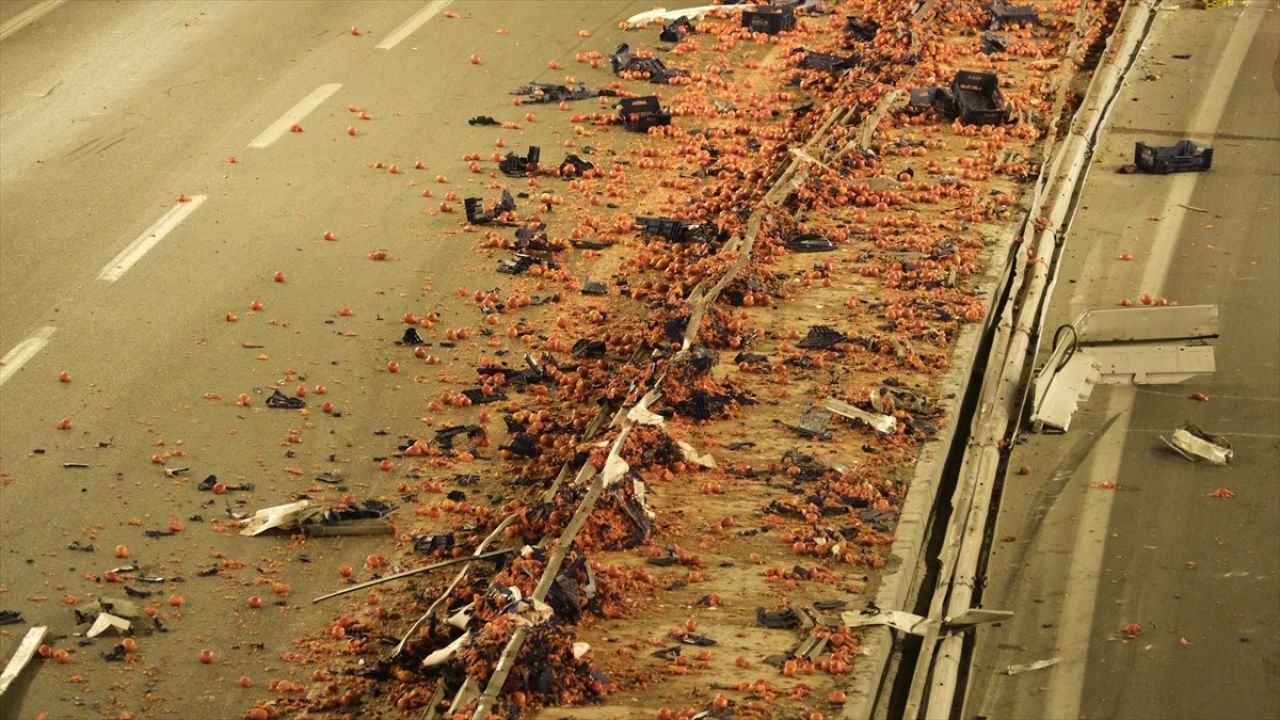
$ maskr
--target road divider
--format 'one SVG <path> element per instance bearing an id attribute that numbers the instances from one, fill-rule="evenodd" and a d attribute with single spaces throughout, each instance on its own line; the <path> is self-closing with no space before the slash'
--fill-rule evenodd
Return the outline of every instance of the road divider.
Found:
<path id="1" fill-rule="evenodd" d="M 174 205 L 151 226 L 125 248 L 106 265 L 98 275 L 98 279 L 113 282 L 117 280 L 173 229 L 200 206 L 207 199 L 207 195 L 195 195 Z"/>
<path id="2" fill-rule="evenodd" d="M 56 330 L 55 326 L 45 326 L 30 337 L 22 341 L 0 359 L 0 385 L 2 385 L 28 361 L 42 349 Z"/>
<path id="3" fill-rule="evenodd" d="M 341 83 L 328 83 L 319 87 L 306 96 L 249 143 L 249 148 L 260 149 L 268 147 L 277 140 L 294 125 L 313 111 L 342 87 Z"/>
<path id="4" fill-rule="evenodd" d="M 389 50 L 393 48 L 452 3 L 453 0 L 431 0 L 428 4 L 412 16 L 374 47 L 381 50 Z"/>

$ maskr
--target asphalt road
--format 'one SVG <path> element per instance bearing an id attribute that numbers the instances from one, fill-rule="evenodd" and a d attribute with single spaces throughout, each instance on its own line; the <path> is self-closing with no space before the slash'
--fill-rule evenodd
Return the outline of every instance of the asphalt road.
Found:
<path id="1" fill-rule="evenodd" d="M 964 718 L 1280 718 L 1280 452 L 1280 252 L 1276 228 L 1280 220 L 1280 15 L 1274 3 L 1239 3 L 1213 12 L 1166 4 L 1110 120 L 1066 245 L 1064 264 L 1046 325 L 1049 331 L 1090 307 L 1106 307 L 1147 294 L 1186 304 L 1217 303 L 1221 314 L 1216 373 L 1177 385 L 1097 388 L 1064 435 L 1031 435 L 1011 453 L 1010 468 L 1028 467 L 1029 475 L 1008 474 L 983 599 L 984 607 L 1015 610 L 1014 620 L 979 631 Z M 1184 136 L 1215 147 L 1214 165 L 1209 173 L 1166 176 L 1118 175 L 1115 168 L 1130 161 L 1134 141 L 1169 145 Z M 1224 468 L 1188 463 L 1158 441 L 1186 421 L 1231 438 L 1236 461 Z M 1055 659 L 1053 667 L 1008 675 L 1009 666 Z M 1236 493 L 1231 500 L 1210 495 L 1221 487 Z M 1140 626 L 1135 638 L 1123 630 L 1133 622 Z M 1188 398 L 1193 391 L 1209 396 L 1206 403 Z"/>
<path id="2" fill-rule="evenodd" d="M 242 673 L 258 687 L 296 671 L 279 660 L 293 636 L 326 624 L 336 610 L 306 600 L 339 584 L 339 564 L 360 564 L 382 539 L 344 538 L 291 542 L 216 531 L 224 501 L 194 488 L 208 474 L 256 489 L 226 496 L 242 511 L 286 501 L 291 493 L 342 492 L 310 481 L 319 472 L 341 471 L 345 489 L 362 499 L 395 492 L 395 479 L 371 460 L 395 449 L 395 433 L 418 426 L 440 376 L 463 369 L 446 362 L 431 374 L 388 374 L 403 313 L 439 310 L 456 289 L 494 284 L 492 259 L 472 252 L 473 238 L 459 233 L 459 216 L 436 211 L 447 192 L 490 195 L 488 174 L 469 175 L 462 155 L 493 152 L 500 137 L 520 153 L 528 143 L 556 147 L 574 133 L 554 105 L 514 109 L 509 91 L 532 80 L 561 82 L 570 73 L 595 86 L 611 76 L 574 62 L 575 52 L 612 49 L 618 21 L 649 6 L 642 2 L 434 2 L 0 3 L 0 289 L 0 527 L 0 608 L 22 610 L 27 623 L 49 624 L 57 645 L 75 650 L 67 666 L 48 663 L 9 689 L 0 716 L 98 717 L 128 711 L 151 717 L 233 717 L 245 712 L 253 692 L 236 687 Z M 184 596 L 181 608 L 159 603 L 172 631 L 141 636 L 137 662 L 106 664 L 96 656 L 109 645 L 78 647 L 69 603 L 123 592 L 85 577 L 136 560 L 150 575 L 183 576 L 186 582 L 136 588 Z M 280 380 L 286 388 L 325 384 L 342 417 L 267 409 L 267 388 Z M 466 119 L 482 114 L 522 123 L 524 131 L 469 126 Z M 282 116 L 310 98 L 317 101 L 295 134 Z M 247 565 L 224 578 L 195 575 L 230 560 Z M 172 518 L 186 525 L 176 537 L 147 538 L 143 531 L 166 528 Z M 177 452 L 165 462 L 191 471 L 169 479 L 151 456 Z M 0 654 L 7 659 L 21 635 L 0 633 Z M 248 612 L 245 599 L 265 595 L 267 608 Z M 196 661 L 202 647 L 217 653 L 211 667 Z M 474 325 L 479 312 L 442 321 Z M 75 541 L 96 546 L 92 554 L 67 549 Z M 116 545 L 128 546 L 128 560 L 112 556 Z M 235 406 L 238 393 L 250 394 L 250 407 Z M 367 259 L 375 250 L 389 253 L 384 263 Z"/>

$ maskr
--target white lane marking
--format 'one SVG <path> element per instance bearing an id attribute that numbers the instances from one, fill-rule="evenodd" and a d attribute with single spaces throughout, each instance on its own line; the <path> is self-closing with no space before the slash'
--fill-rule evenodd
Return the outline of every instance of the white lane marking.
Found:
<path id="1" fill-rule="evenodd" d="M 5 382 L 46 345 L 57 328 L 51 326 L 44 326 L 32 336 L 22 341 L 0 359 L 0 386 Z"/>
<path id="2" fill-rule="evenodd" d="M 207 199 L 207 195 L 194 195 L 190 201 L 175 204 L 150 227 L 124 249 L 103 268 L 97 279 L 112 282 L 117 280 L 126 272 L 166 235 L 196 209 Z"/>
<path id="3" fill-rule="evenodd" d="M 63 4 L 67 0 L 43 0 L 15 16 L 0 27 L 0 41 L 29 25 Z"/>
<path id="4" fill-rule="evenodd" d="M 454 0 L 431 0 L 428 4 L 412 16 L 378 44 L 375 49 L 389 50 L 393 48 L 450 4 Z"/>
<path id="5" fill-rule="evenodd" d="M 297 123 L 343 86 L 339 83 L 329 83 L 319 87 L 305 97 L 248 144 L 250 148 L 262 149 L 271 145 L 290 129 L 293 124 Z"/>
<path id="6" fill-rule="evenodd" d="M 1058 627 L 1057 640 L 1062 660 L 1046 694 L 1044 707 L 1058 717 L 1073 718 L 1080 717 L 1089 647 L 1094 643 L 1093 617 L 1097 599 L 1099 578 L 1115 493 L 1086 491 L 1075 544 L 1067 574 L 1070 591 L 1066 594 Z M 1207 90 L 1188 127 L 1217 128 L 1225 112 L 1227 100 L 1265 14 L 1245 14 L 1238 17 Z M 1104 479 L 1117 479 L 1137 391 L 1134 387 L 1112 387 L 1105 418 L 1119 412 L 1124 414 L 1095 448 L 1087 482 L 1092 483 Z M 1180 213 L 1177 221 L 1163 223 L 1156 231 L 1149 260 L 1142 273 L 1140 291 L 1157 295 L 1163 289 L 1186 213 Z M 1187 203 L 1200 175 L 1192 173 L 1178 178 L 1170 185 L 1165 202 L 1166 214 L 1175 211 L 1177 203 Z M 1098 243 L 1100 252 L 1109 252 Z"/>

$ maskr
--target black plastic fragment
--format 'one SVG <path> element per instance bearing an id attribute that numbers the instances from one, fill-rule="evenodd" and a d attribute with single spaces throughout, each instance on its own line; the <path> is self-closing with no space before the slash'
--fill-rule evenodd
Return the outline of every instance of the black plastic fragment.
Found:
<path id="1" fill-rule="evenodd" d="M 879 24 L 874 20 L 851 16 L 846 19 L 846 26 L 845 30 L 846 34 L 861 42 L 869 42 L 874 40 L 875 36 L 879 29 Z"/>
<path id="2" fill-rule="evenodd" d="M 594 169 L 594 164 L 581 158 L 575 154 L 568 154 L 559 166 L 559 174 L 562 179 L 572 179 L 580 176 L 589 170 Z"/>
<path id="3" fill-rule="evenodd" d="M 995 29 L 1005 28 L 1011 26 L 1036 25 L 1039 20 L 1037 9 L 1030 5 L 1009 5 L 1003 0 L 996 0 L 988 6 L 991 17 L 990 28 Z"/>
<path id="4" fill-rule="evenodd" d="M 582 295 L 597 296 L 603 296 L 607 295 L 607 287 L 603 282 L 591 280 L 585 280 L 581 290 Z"/>
<path id="5" fill-rule="evenodd" d="M 418 553 L 423 554 L 433 554 L 438 551 L 448 552 L 454 547 L 455 539 L 453 533 L 418 536 L 413 538 L 413 550 Z"/>
<path id="6" fill-rule="evenodd" d="M 554 270 L 559 268 L 559 264 L 551 260 L 528 255 L 521 253 L 517 253 L 513 258 L 506 260 L 500 260 L 498 264 L 498 271 L 507 274 L 518 275 L 526 271 L 534 265 L 541 265 L 545 268 Z"/>
<path id="7" fill-rule="evenodd" d="M 0 610 L 0 626 L 14 624 L 18 624 L 23 622 L 22 614 L 20 611 Z"/>
<path id="8" fill-rule="evenodd" d="M 797 343 L 797 347 L 805 349 L 829 349 L 848 340 L 846 335 L 827 326 L 821 325 L 810 326 L 807 336 Z"/>
<path id="9" fill-rule="evenodd" d="M 786 242 L 789 249 L 795 252 L 829 252 L 836 250 L 836 245 L 830 240 L 821 234 L 815 233 L 806 233 L 797 236 Z"/>
<path id="10" fill-rule="evenodd" d="M 595 340 L 588 338 L 582 338 L 575 342 L 571 351 L 571 356 L 577 358 L 600 358 L 605 356 L 607 348 L 606 343 L 601 340 Z"/>
<path id="11" fill-rule="evenodd" d="M 418 333 L 415 327 L 410 327 L 405 330 L 399 344 L 410 346 L 420 346 L 426 343 L 425 342 Z"/>
<path id="12" fill-rule="evenodd" d="M 468 124 L 474 126 L 478 125 L 485 126 L 496 126 L 502 124 L 491 116 L 480 115 L 482 116 L 475 116 L 468 120 Z"/>
<path id="13" fill-rule="evenodd" d="M 629 44 L 623 43 L 618 46 L 610 57 L 611 66 L 614 74 L 629 72 L 641 73 L 650 83 L 666 84 L 674 77 L 685 77 L 689 75 L 688 71 L 668 67 L 659 59 L 651 57 L 640 57 L 631 52 Z"/>
<path id="14" fill-rule="evenodd" d="M 674 43 L 682 41 L 686 36 L 694 31 L 694 25 L 687 16 L 682 16 L 665 25 L 660 33 L 659 38 L 662 42 L 669 42 Z"/>
<path id="15" fill-rule="evenodd" d="M 606 89 L 591 89 L 584 85 L 577 86 L 572 89 L 565 85 L 533 82 L 518 88 L 510 93 L 514 95 L 524 95 L 523 104 L 541 104 L 588 99 L 600 96 L 615 96 L 616 92 Z"/>
<path id="16" fill-rule="evenodd" d="M 509 191 L 504 189 L 500 200 L 491 210 L 485 210 L 482 199 L 478 197 L 469 197 L 464 199 L 464 208 L 468 223 L 475 225 L 482 225 L 492 223 L 508 211 L 514 211 L 516 207 L 515 202 Z"/>
<path id="17" fill-rule="evenodd" d="M 488 395 L 482 389 L 474 388 L 472 389 L 463 390 L 461 394 L 465 396 L 474 405 L 478 405 L 506 400 L 507 396 L 502 390 L 492 389 Z"/>
<path id="18" fill-rule="evenodd" d="M 834 75 L 843 74 L 857 65 L 860 58 L 855 54 L 841 56 L 828 53 L 812 52 L 807 52 L 798 65 L 800 68 L 824 72 Z"/>
<path id="19" fill-rule="evenodd" d="M 306 406 L 306 402 L 300 398 L 287 396 L 278 389 L 273 391 L 273 394 L 267 398 L 266 403 L 269 407 L 281 409 L 298 409 Z"/>
<path id="20" fill-rule="evenodd" d="M 460 425 L 443 428 L 436 431 L 435 436 L 435 440 L 440 447 L 445 450 L 452 450 L 454 439 L 461 435 L 465 435 L 470 438 L 482 437 L 486 434 L 484 428 L 478 425 Z"/>
<path id="21" fill-rule="evenodd" d="M 501 447 L 501 449 L 507 450 L 513 454 L 528 458 L 534 458 L 538 456 L 540 452 L 538 446 L 537 437 L 525 432 L 521 432 L 513 437 L 509 444 Z"/>
<path id="22" fill-rule="evenodd" d="M 540 159 L 540 146 L 530 146 L 525 157 L 521 157 L 510 151 L 499 163 L 499 170 L 510 177 L 524 177 L 536 173 Z"/>
<path id="23" fill-rule="evenodd" d="M 716 641 L 704 635 L 696 633 L 686 632 L 679 638 L 683 644 L 704 647 L 717 645 Z"/>
<path id="24" fill-rule="evenodd" d="M 796 611 L 789 607 L 782 610 L 774 611 L 767 611 L 762 607 L 757 607 L 756 613 L 756 617 L 758 624 L 771 629 L 784 629 L 796 627 L 800 624 L 800 619 Z"/>

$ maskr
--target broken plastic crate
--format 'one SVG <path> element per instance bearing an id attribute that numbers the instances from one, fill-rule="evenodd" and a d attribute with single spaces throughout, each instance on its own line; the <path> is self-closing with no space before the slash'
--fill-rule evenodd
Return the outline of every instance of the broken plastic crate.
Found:
<path id="1" fill-rule="evenodd" d="M 680 42 L 687 35 L 694 31 L 694 27 L 688 16 L 682 16 L 663 27 L 659 37 L 662 42 Z"/>
<path id="2" fill-rule="evenodd" d="M 1038 14 L 1035 8 L 1029 5 L 1008 5 L 1002 0 L 997 0 L 989 5 L 989 11 L 992 16 L 990 26 L 993 30 L 1013 26 L 1038 25 Z"/>
<path id="3" fill-rule="evenodd" d="M 773 35 L 786 31 L 794 29 L 795 25 L 794 7 L 792 5 L 772 6 L 765 5 L 742 11 L 741 20 L 742 26 L 752 31 Z"/>
<path id="4" fill-rule="evenodd" d="M 683 77 L 688 75 L 687 71 L 667 67 L 660 59 L 648 57 L 639 57 L 632 53 L 628 44 L 624 43 L 618 46 L 610 57 L 612 71 L 616 74 L 627 72 L 642 73 L 650 82 L 662 84 L 666 84 L 672 77 Z"/>
<path id="5" fill-rule="evenodd" d="M 537 169 L 540 159 L 540 146 L 530 146 L 525 157 L 521 157 L 509 152 L 499 164 L 499 169 L 505 174 L 511 177 L 522 177 L 533 174 Z"/>
<path id="6" fill-rule="evenodd" d="M 663 111 L 656 96 L 644 96 L 622 99 L 619 110 L 619 115 L 628 131 L 645 132 L 651 127 L 671 125 L 671 115 Z"/>
<path id="7" fill-rule="evenodd" d="M 481 225 L 491 223 L 504 213 L 515 210 L 515 202 L 509 191 L 504 189 L 501 201 L 490 210 L 485 210 L 481 198 L 475 197 L 464 198 L 464 207 L 468 223 L 475 225 Z"/>
<path id="8" fill-rule="evenodd" d="M 657 235 L 673 242 L 679 242 L 697 239 L 702 225 L 694 222 L 661 217 L 636 216 L 635 220 L 640 227 L 641 233 Z"/>
<path id="9" fill-rule="evenodd" d="M 1213 148 L 1199 145 L 1189 140 L 1183 140 L 1171 146 L 1153 146 L 1140 142 L 1135 143 L 1134 160 L 1138 169 L 1144 172 L 1158 174 L 1165 174 L 1177 172 L 1198 172 L 1210 169 L 1213 155 Z"/>
<path id="10" fill-rule="evenodd" d="M 874 20 L 857 17 L 848 17 L 846 21 L 845 33 L 857 40 L 864 42 L 869 42 L 874 40 L 875 36 L 879 29 L 879 24 Z"/>
<path id="11" fill-rule="evenodd" d="M 822 71 L 835 75 L 844 73 L 853 68 L 858 62 L 858 56 L 854 54 L 842 56 L 826 53 L 808 52 L 799 64 L 799 68 Z"/>

